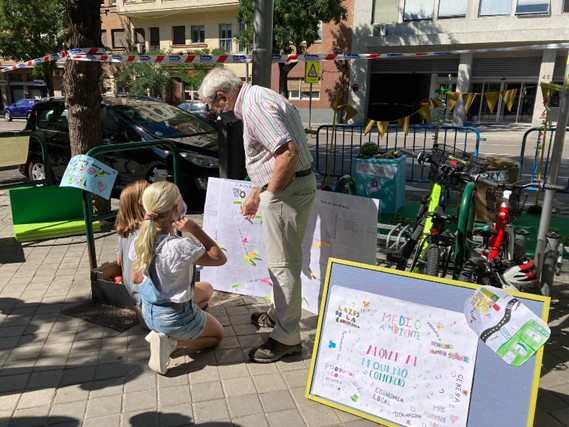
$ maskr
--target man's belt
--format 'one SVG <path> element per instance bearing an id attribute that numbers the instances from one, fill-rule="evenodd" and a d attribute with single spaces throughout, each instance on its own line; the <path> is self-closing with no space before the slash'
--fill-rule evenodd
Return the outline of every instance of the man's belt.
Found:
<path id="1" fill-rule="evenodd" d="M 313 173 L 312 166 L 310 168 L 303 170 L 295 172 L 295 178 L 299 178 L 307 176 Z"/>

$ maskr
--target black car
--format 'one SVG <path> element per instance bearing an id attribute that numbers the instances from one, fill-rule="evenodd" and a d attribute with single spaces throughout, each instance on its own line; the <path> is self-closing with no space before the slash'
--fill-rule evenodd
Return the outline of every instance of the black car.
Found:
<path id="1" fill-rule="evenodd" d="M 219 177 L 219 168 L 217 131 L 203 119 L 166 103 L 146 98 L 124 97 L 105 97 L 101 105 L 102 145 L 166 139 L 175 143 L 181 154 L 179 165 L 179 184 L 183 196 L 191 210 L 198 211 L 203 209 L 208 177 Z M 43 179 L 50 172 L 57 183 L 61 180 L 71 156 L 70 143 L 66 108 L 63 99 L 51 99 L 35 104 L 25 130 L 31 131 L 28 159 L 25 165 L 21 165 L 20 169 L 28 178 L 36 180 Z M 96 157 L 119 172 L 111 196 L 117 197 L 124 186 L 131 182 L 142 179 L 152 182 L 166 179 L 173 180 L 172 155 L 167 146 L 154 146 L 149 148 L 104 153 Z M 45 167 L 42 160 L 40 143 L 43 139 L 48 146 L 49 171 Z"/>

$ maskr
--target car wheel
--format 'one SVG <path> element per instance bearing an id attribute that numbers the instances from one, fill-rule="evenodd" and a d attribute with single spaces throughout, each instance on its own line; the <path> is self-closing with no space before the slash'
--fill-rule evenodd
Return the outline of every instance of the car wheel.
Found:
<path id="1" fill-rule="evenodd" d="M 9 111 L 5 111 L 4 114 L 5 121 L 9 122 L 12 121 L 12 117 L 10 112 Z"/>
<path id="2" fill-rule="evenodd" d="M 31 115 L 31 111 L 28 111 L 26 114 L 26 121 L 29 121 L 29 119 Z"/>
<path id="3" fill-rule="evenodd" d="M 46 179 L 46 174 L 45 165 L 40 161 L 35 160 L 31 160 L 28 167 L 28 175 L 31 180 L 35 181 L 42 180 Z"/>
<path id="4" fill-rule="evenodd" d="M 169 173 L 167 169 L 162 165 L 155 165 L 150 168 L 147 172 L 146 176 L 146 180 L 150 183 L 152 183 L 162 181 L 167 181 L 168 179 Z"/>

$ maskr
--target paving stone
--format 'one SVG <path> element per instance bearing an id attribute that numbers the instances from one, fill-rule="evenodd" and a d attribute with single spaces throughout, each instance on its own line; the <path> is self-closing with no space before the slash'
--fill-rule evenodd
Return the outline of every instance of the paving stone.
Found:
<path id="1" fill-rule="evenodd" d="M 202 402 L 198 402 L 193 404 L 193 411 L 195 418 L 195 422 L 197 425 L 208 422 L 217 421 L 225 421 L 229 422 L 229 413 L 227 407 L 226 401 L 223 399 L 219 399 L 217 400 L 211 400 Z"/>
<path id="2" fill-rule="evenodd" d="M 218 399 L 223 399 L 224 395 L 221 381 L 216 382 L 200 383 L 191 385 L 191 393 L 193 402 L 199 402 Z"/>
<path id="3" fill-rule="evenodd" d="M 308 425 L 304 421 L 298 410 L 294 409 L 266 414 L 267 421 L 270 427 L 290 427 L 292 426 L 299 427 Z"/>
<path id="4" fill-rule="evenodd" d="M 280 374 L 268 374 L 266 375 L 261 375 L 253 377 L 253 380 L 257 389 L 258 393 L 261 394 L 273 391 L 284 390 L 289 390 L 283 378 Z"/>
<path id="5" fill-rule="evenodd" d="M 131 412 L 137 410 L 151 410 L 155 411 L 157 407 L 157 390 L 144 390 L 137 392 L 131 392 L 124 395 L 123 406 L 123 410 L 126 412 Z"/>
<path id="6" fill-rule="evenodd" d="M 269 425 L 264 414 L 259 414 L 258 415 L 244 416 L 246 417 L 231 418 L 235 425 L 241 427 L 268 427 Z"/>
<path id="7" fill-rule="evenodd" d="M 120 414 L 122 409 L 122 396 L 106 396 L 101 398 L 89 399 L 85 416 L 86 419 L 103 417 L 107 416 L 111 416 L 115 414 Z"/>
<path id="8" fill-rule="evenodd" d="M 274 391 L 263 393 L 259 395 L 265 413 L 277 412 L 296 408 L 295 403 L 291 395 L 288 390 L 280 390 L 278 391 Z"/>
<path id="9" fill-rule="evenodd" d="M 339 425 L 340 421 L 334 410 L 330 407 L 323 405 L 316 405 L 314 406 L 307 406 L 299 408 L 299 410 L 308 426 L 334 426 Z"/>
<path id="10" fill-rule="evenodd" d="M 224 365 L 219 365 L 218 368 L 219 374 L 223 381 L 224 380 L 235 378 L 248 377 L 250 374 L 246 364 L 228 364 Z"/>
<path id="11" fill-rule="evenodd" d="M 192 399 L 189 384 L 170 387 L 158 387 L 158 405 L 161 410 L 165 407 L 176 405 L 191 405 Z"/>
<path id="12" fill-rule="evenodd" d="M 238 378 L 228 379 L 223 381 L 223 387 L 225 392 L 225 396 L 228 397 L 241 396 L 251 394 L 257 394 L 257 390 L 253 381 L 252 378 L 247 377 Z"/>
<path id="13" fill-rule="evenodd" d="M 55 404 L 51 406 L 51 409 L 49 414 L 50 418 L 57 417 L 71 417 L 77 420 L 82 420 L 86 410 L 87 401 L 78 401 L 74 402 L 71 402 L 59 404 Z"/>
<path id="14" fill-rule="evenodd" d="M 249 394 L 251 395 L 240 396 L 236 396 L 227 398 L 227 402 L 232 419 L 246 416 L 257 415 L 262 415 L 264 411 L 259 398 L 256 394 Z"/>

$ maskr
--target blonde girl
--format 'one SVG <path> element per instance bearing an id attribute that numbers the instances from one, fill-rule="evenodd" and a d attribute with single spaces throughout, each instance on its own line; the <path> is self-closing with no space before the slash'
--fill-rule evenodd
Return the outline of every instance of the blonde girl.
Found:
<path id="1" fill-rule="evenodd" d="M 145 212 L 144 219 L 139 228 L 139 234 L 130 249 L 129 256 L 133 262 L 132 277 L 133 284 L 138 284 L 141 297 L 144 320 L 151 330 L 147 338 L 150 343 L 150 354 L 149 367 L 160 374 L 166 374 L 171 352 L 178 346 L 197 350 L 214 347 L 222 340 L 224 334 L 222 325 L 213 315 L 200 309 L 193 299 L 195 276 L 195 265 L 212 266 L 220 266 L 226 262 L 226 258 L 219 246 L 190 217 L 183 217 L 186 208 L 177 186 L 168 182 L 158 182 L 150 185 L 143 193 L 142 202 Z M 194 237 L 177 237 L 176 230 L 190 234 Z"/>

